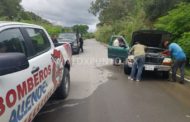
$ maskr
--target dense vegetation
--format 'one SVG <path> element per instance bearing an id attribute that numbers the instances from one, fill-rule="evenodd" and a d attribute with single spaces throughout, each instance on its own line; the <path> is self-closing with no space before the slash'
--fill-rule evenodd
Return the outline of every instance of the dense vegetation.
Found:
<path id="1" fill-rule="evenodd" d="M 98 28 L 95 34 L 96 38 L 100 41 L 107 42 L 109 38 L 112 34 L 116 34 L 123 35 L 127 36 L 129 43 L 131 38 L 132 32 L 141 29 L 157 29 L 169 31 L 174 35 L 172 41 L 179 43 L 183 47 L 189 59 L 190 55 L 190 48 L 189 50 L 190 44 L 190 0 L 97 0 L 92 2 L 89 11 L 93 14 L 99 17 L 100 23 L 98 24 Z"/>
<path id="2" fill-rule="evenodd" d="M 89 8 L 89 12 L 99 17 L 100 22 L 97 26 L 98 28 L 94 36 L 100 41 L 107 42 L 112 34 L 117 34 L 125 36 L 130 43 L 132 32 L 141 29 L 159 29 L 168 31 L 173 33 L 173 37 L 172 41 L 179 43 L 185 51 L 188 57 L 190 57 L 190 14 L 190 0 L 96 0 L 91 3 L 91 7 Z M 83 25 L 75 25 L 69 28 L 64 28 L 60 26 L 56 26 L 45 20 L 40 17 L 34 13 L 25 11 L 20 4 L 21 0 L 0 0 L 0 20 L 13 21 L 17 21 L 37 24 L 42 26 L 46 28 L 50 34 L 57 34 L 61 32 L 66 32 L 70 31 L 75 32 L 79 31 L 83 36 L 87 38 L 89 37 L 93 37 L 93 34 L 87 32 L 89 26 Z"/>
<path id="3" fill-rule="evenodd" d="M 84 39 L 94 38 L 94 34 L 93 33 L 89 33 L 88 30 L 89 29 L 88 25 L 80 24 L 76 24 L 78 25 L 74 25 L 71 27 L 65 27 L 63 28 L 63 32 L 71 32 L 80 33 L 80 34 L 83 38 Z"/>
<path id="4" fill-rule="evenodd" d="M 174 41 L 180 44 L 186 53 L 189 58 L 190 56 L 190 48 L 189 50 L 190 44 L 190 3 L 180 3 L 179 5 L 170 11 L 169 11 L 167 15 L 159 18 L 155 24 L 155 27 L 159 29 L 162 29 L 170 32 L 174 35 L 173 36 Z"/>

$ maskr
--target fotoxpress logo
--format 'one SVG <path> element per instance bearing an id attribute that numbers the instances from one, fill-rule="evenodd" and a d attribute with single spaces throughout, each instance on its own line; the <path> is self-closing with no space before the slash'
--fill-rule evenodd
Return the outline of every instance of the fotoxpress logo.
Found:
<path id="1" fill-rule="evenodd" d="M 74 65 L 90 65 L 88 66 L 93 65 L 113 65 L 114 61 L 113 59 L 104 58 L 100 58 L 86 57 L 81 58 L 79 57 L 73 57 L 72 62 Z M 114 59 L 117 60 L 118 60 L 119 63 L 121 63 L 121 59 L 119 58 Z"/>

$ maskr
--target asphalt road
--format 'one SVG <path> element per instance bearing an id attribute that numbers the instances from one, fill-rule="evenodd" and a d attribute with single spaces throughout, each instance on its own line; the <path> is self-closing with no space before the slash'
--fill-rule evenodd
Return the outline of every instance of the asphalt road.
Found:
<path id="1" fill-rule="evenodd" d="M 45 106 L 35 119 L 34 122 L 190 122 L 190 85 L 187 83 L 184 85 L 163 80 L 159 74 L 150 73 L 143 73 L 143 80 L 139 83 L 127 79 L 128 76 L 124 74 L 123 69 L 123 65 L 117 66 L 113 66 L 111 60 L 107 59 L 107 49 L 105 46 L 94 40 L 86 40 L 84 47 L 84 53 L 77 55 L 73 55 L 73 64 L 71 72 L 71 89 L 69 97 L 65 100 L 59 100 L 52 98 Z"/>

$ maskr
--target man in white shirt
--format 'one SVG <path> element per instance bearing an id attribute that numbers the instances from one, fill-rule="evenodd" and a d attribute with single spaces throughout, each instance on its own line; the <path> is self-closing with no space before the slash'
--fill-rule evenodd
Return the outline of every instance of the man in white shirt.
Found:
<path id="1" fill-rule="evenodd" d="M 116 38 L 113 43 L 113 46 L 119 47 L 119 40 Z"/>

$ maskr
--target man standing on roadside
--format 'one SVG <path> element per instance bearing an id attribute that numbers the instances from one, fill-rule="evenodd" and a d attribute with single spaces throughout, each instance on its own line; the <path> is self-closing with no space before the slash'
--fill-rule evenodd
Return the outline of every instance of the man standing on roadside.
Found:
<path id="1" fill-rule="evenodd" d="M 172 80 L 175 81 L 176 81 L 176 75 L 178 67 L 180 70 L 180 77 L 181 75 L 180 82 L 182 84 L 184 84 L 184 71 L 186 60 L 186 56 L 183 50 L 179 45 L 175 43 L 170 43 L 170 45 L 168 41 L 164 41 L 164 46 L 169 49 L 170 55 L 171 53 L 171 58 L 173 59 L 172 74 Z"/>
<path id="2" fill-rule="evenodd" d="M 83 53 L 83 40 L 81 36 L 79 39 L 80 46 L 79 51 L 80 49 Z"/>
<path id="3" fill-rule="evenodd" d="M 134 55 L 134 61 L 132 67 L 131 73 L 129 77 L 127 78 L 131 80 L 135 80 L 136 78 L 136 80 L 138 83 L 141 79 L 142 71 L 144 66 L 145 60 L 145 48 L 147 47 L 141 44 L 137 41 L 135 45 L 131 48 L 129 52 L 131 53 L 132 51 Z M 135 77 L 136 71 L 137 68 L 137 76 Z"/>

